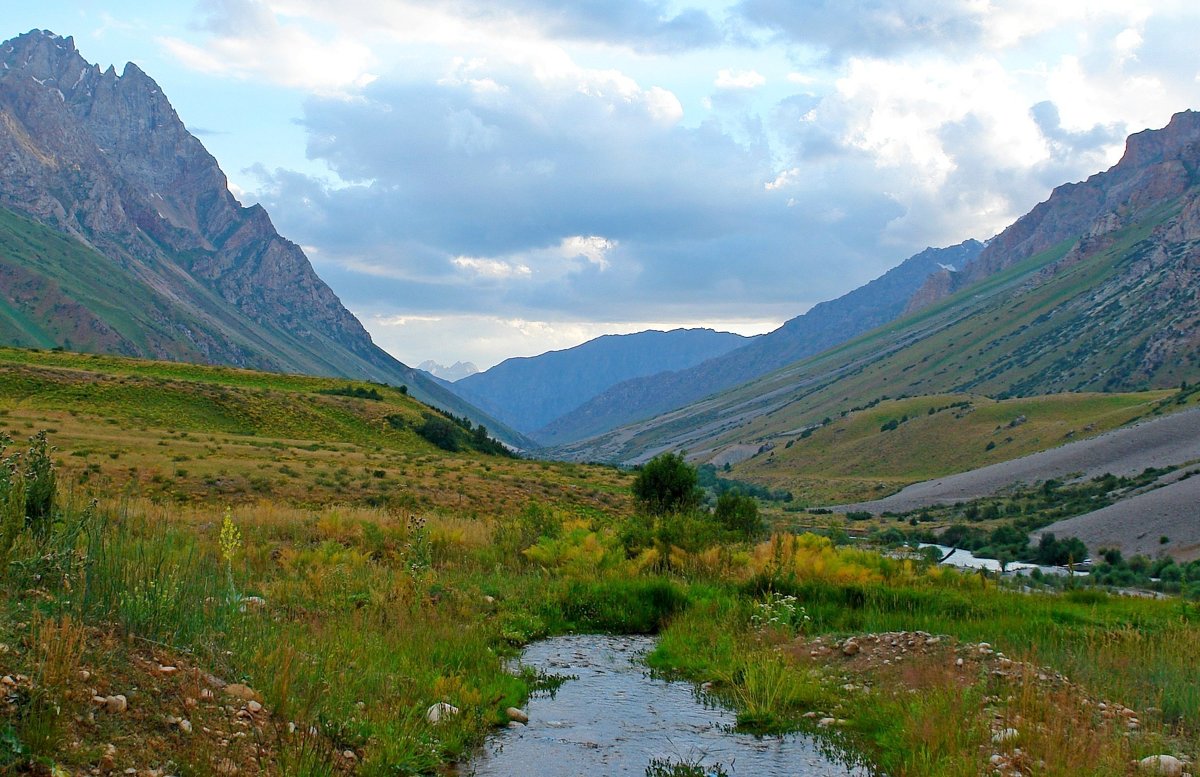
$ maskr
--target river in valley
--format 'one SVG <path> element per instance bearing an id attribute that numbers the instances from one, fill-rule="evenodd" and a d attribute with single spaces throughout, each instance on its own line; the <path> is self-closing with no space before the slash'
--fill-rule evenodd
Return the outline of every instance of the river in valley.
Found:
<path id="1" fill-rule="evenodd" d="M 714 765 L 721 764 L 726 774 L 772 777 L 825 777 L 868 774 L 824 755 L 812 739 L 801 734 L 762 738 L 732 731 L 736 720 L 733 711 L 706 702 L 689 683 L 652 678 L 644 663 L 644 655 L 654 647 L 654 638 L 639 636 L 572 635 L 543 640 L 526 648 L 520 663 L 546 673 L 572 676 L 553 695 L 537 694 L 528 702 L 529 725 L 502 729 L 491 735 L 472 761 L 460 767 L 459 774 L 479 776 L 540 775 L 544 777 L 574 777 L 581 775 L 644 775 L 652 759 L 704 764 L 715 775 Z"/>

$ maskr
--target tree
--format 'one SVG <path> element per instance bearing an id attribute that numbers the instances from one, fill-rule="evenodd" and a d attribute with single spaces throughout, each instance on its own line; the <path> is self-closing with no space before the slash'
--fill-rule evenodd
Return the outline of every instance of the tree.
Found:
<path id="1" fill-rule="evenodd" d="M 763 530 L 763 522 L 759 514 L 757 501 L 753 497 L 742 495 L 734 489 L 721 494 L 718 498 L 714 515 L 723 528 L 748 539 L 753 538 Z"/>
<path id="2" fill-rule="evenodd" d="M 647 462 L 638 473 L 632 487 L 633 494 L 640 508 L 652 515 L 662 515 L 675 512 L 684 512 L 695 509 L 701 503 L 702 493 L 698 486 L 698 475 L 696 469 L 687 463 L 681 454 L 664 453 Z"/>

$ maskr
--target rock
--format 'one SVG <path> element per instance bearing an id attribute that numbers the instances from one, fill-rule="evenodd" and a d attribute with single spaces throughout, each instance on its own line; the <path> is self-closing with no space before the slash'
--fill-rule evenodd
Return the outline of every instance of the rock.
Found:
<path id="1" fill-rule="evenodd" d="M 1180 777 L 1184 774 L 1185 762 L 1174 756 L 1163 754 L 1144 757 L 1138 763 L 1139 771 L 1171 777 Z"/>
<path id="2" fill-rule="evenodd" d="M 1017 740 L 1021 734 L 1017 729 L 1009 727 L 1001 730 L 994 734 L 991 741 L 995 744 L 1001 744 L 1011 742 Z"/>
<path id="3" fill-rule="evenodd" d="M 489 595 L 485 595 L 483 598 L 484 603 L 488 605 L 495 605 L 496 599 Z"/>
<path id="4" fill-rule="evenodd" d="M 347 749 L 343 751 L 342 756 L 348 761 L 357 761 L 357 754 L 352 750 Z"/>
<path id="5" fill-rule="evenodd" d="M 523 724 L 527 724 L 529 720 L 528 715 L 521 709 L 514 707 L 510 707 L 506 709 L 506 714 L 510 721 L 515 721 Z"/>
<path id="6" fill-rule="evenodd" d="M 847 656 L 853 656 L 859 653 L 860 647 L 856 641 L 852 639 L 848 639 L 842 646 L 842 653 Z"/>
<path id="7" fill-rule="evenodd" d="M 167 666 L 159 665 L 158 668 L 158 672 L 163 675 L 168 676 L 175 674 L 179 671 L 177 667 L 168 665 Z"/>
<path id="8" fill-rule="evenodd" d="M 246 708 L 251 714 L 256 714 L 262 711 L 263 705 L 257 701 L 252 700 L 247 703 Z"/>
<path id="9" fill-rule="evenodd" d="M 817 725 L 823 728 L 831 726 L 837 723 L 837 719 L 830 717 L 824 717 L 818 721 Z"/>
<path id="10" fill-rule="evenodd" d="M 433 705 L 427 710 L 426 717 L 428 722 L 432 724 L 437 724 L 446 719 L 458 715 L 460 711 L 457 707 L 445 702 L 440 702 Z"/>
<path id="11" fill-rule="evenodd" d="M 239 611 L 244 612 L 251 610 L 257 610 L 265 608 L 267 602 L 262 597 L 256 596 L 246 596 L 241 599 L 239 606 Z"/>
<path id="12" fill-rule="evenodd" d="M 519 729 L 523 728 L 527 725 L 515 720 L 511 720 L 507 725 L 508 728 L 513 729 Z"/>
<path id="13" fill-rule="evenodd" d="M 955 663 L 956 667 L 962 667 L 964 664 L 964 659 L 960 657 L 956 659 Z"/>
<path id="14" fill-rule="evenodd" d="M 191 733 L 193 729 L 192 723 L 186 719 L 181 719 L 178 724 L 180 730 L 187 734 Z"/>
<path id="15" fill-rule="evenodd" d="M 238 683 L 226 685 L 223 689 L 224 693 L 232 697 L 245 701 L 261 701 L 261 696 L 255 691 L 249 687 L 243 684 Z"/>
<path id="16" fill-rule="evenodd" d="M 122 694 L 118 694 L 105 697 L 104 707 L 107 712 L 116 714 L 125 712 L 128 707 L 128 702 L 126 696 Z"/>

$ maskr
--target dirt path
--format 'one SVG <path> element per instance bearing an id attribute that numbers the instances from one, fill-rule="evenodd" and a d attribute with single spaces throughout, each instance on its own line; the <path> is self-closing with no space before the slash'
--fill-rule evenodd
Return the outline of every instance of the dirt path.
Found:
<path id="1" fill-rule="evenodd" d="M 1149 467 L 1166 467 L 1200 459 L 1200 407 L 1111 431 L 1096 437 L 1009 461 L 958 474 L 914 484 L 891 496 L 883 499 L 837 507 L 836 510 L 865 510 L 876 514 L 887 511 L 904 512 L 939 504 L 951 503 L 985 497 L 1020 484 L 1031 484 L 1049 479 L 1077 475 L 1089 478 L 1108 473 L 1120 476 L 1137 474 Z M 1193 521 L 1199 520 L 1193 510 Z"/>

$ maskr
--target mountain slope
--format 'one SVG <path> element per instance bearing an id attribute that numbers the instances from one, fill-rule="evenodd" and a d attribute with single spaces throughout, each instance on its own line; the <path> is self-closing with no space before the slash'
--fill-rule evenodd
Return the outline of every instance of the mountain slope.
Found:
<path id="1" fill-rule="evenodd" d="M 559 454 L 590 459 L 639 460 L 660 450 L 685 448 L 702 459 L 734 446 L 767 447 L 791 439 L 792 447 L 765 451 L 739 467 L 744 474 L 769 480 L 768 459 L 778 471 L 786 470 L 788 458 L 804 456 L 800 431 L 880 398 L 968 391 L 1002 397 L 1091 390 L 1120 391 L 1173 386 L 1200 378 L 1200 176 L 1200 113 L 1177 113 L 1167 130 L 1134 136 L 1124 159 L 1110 172 L 1089 178 L 1092 205 L 1084 213 L 1074 200 L 1069 208 L 1056 203 L 1061 187 L 1040 210 L 1063 215 L 1050 220 L 1045 232 L 1027 231 L 1027 219 L 1008 228 L 1026 236 L 1018 241 L 1006 230 L 994 243 L 1019 246 L 1012 255 L 991 254 L 999 270 L 951 296 L 855 340 L 702 402 L 559 450 Z M 1053 242 L 1068 214 L 1079 233 Z M 1050 246 L 1019 260 L 1028 246 Z"/>
<path id="2" fill-rule="evenodd" d="M 751 339 L 736 334 L 703 329 L 680 329 L 666 332 L 652 330 L 628 335 L 605 335 L 569 349 L 553 351 L 533 357 L 508 359 L 486 371 L 457 381 L 451 389 L 459 395 L 517 429 L 538 439 L 537 430 L 618 382 L 635 377 L 688 367 L 745 345 Z"/>
<path id="3" fill-rule="evenodd" d="M 984 245 L 971 239 L 960 245 L 940 249 L 930 248 L 910 258 L 877 279 L 837 299 L 821 303 L 745 347 L 684 370 L 625 381 L 613 387 L 538 432 L 537 438 L 547 445 L 562 445 L 676 408 L 757 377 L 842 342 L 902 315 L 908 302 L 929 275 L 949 267 L 961 268 L 977 256 Z"/>
<path id="4" fill-rule="evenodd" d="M 261 206 L 243 208 L 229 192 L 226 179 L 215 160 L 187 130 L 156 83 L 131 62 L 121 75 L 86 62 L 70 39 L 36 30 L 0 45 L 0 206 L 75 239 L 72 247 L 14 217 L 3 215 L 5 295 L 1 317 L 8 321 L 8 339 L 161 358 L 216 363 L 270 370 L 346 376 L 409 385 L 415 396 L 504 430 L 431 380 L 384 353 L 314 271 L 299 247 L 278 235 Z"/>

